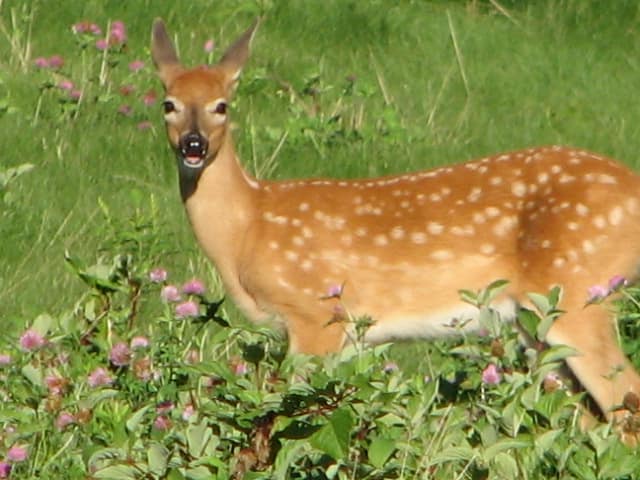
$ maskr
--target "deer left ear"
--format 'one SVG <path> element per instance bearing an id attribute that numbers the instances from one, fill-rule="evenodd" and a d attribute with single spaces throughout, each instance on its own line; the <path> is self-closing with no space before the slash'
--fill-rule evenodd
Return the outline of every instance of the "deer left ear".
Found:
<path id="1" fill-rule="evenodd" d="M 225 73 L 227 78 L 228 86 L 232 89 L 234 88 L 245 64 L 249 56 L 251 43 L 261 20 L 257 19 L 251 27 L 247 30 L 227 49 L 218 65 Z"/>

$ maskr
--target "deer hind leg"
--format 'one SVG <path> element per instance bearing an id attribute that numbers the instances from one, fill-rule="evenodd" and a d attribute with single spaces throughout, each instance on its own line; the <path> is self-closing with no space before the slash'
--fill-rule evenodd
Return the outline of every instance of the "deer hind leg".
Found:
<path id="1" fill-rule="evenodd" d="M 547 339 L 550 344 L 563 344 L 575 348 L 579 354 L 567 359 L 568 366 L 596 403 L 607 419 L 622 422 L 628 413 L 620 408 L 626 394 L 630 392 L 640 396 L 640 377 L 623 353 L 616 338 L 612 316 L 605 307 L 597 304 L 572 309 L 557 320 L 549 331 Z"/>

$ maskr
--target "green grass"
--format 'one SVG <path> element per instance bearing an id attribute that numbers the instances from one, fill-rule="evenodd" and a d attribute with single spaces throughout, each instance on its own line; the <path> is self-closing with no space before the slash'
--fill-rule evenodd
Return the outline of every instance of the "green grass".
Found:
<path id="1" fill-rule="evenodd" d="M 124 74 L 100 88 L 90 83 L 101 59 L 91 48 L 80 50 L 69 26 L 85 18 L 102 24 L 118 19 L 127 23 L 129 38 L 122 62 L 143 58 L 148 64 L 135 80 L 140 89 L 160 89 L 148 59 L 149 26 L 154 16 L 163 16 L 175 34 L 184 59 L 191 64 L 205 61 L 202 43 L 212 36 L 221 48 L 259 14 L 265 14 L 237 100 L 236 141 L 247 168 L 259 168 L 277 151 L 269 176 L 276 178 L 315 176 L 357 177 L 404 171 L 460 161 L 496 151 L 557 142 L 594 149 L 636 166 L 640 129 L 639 110 L 633 106 L 639 73 L 636 2 L 615 2 L 605 7 L 596 2 L 563 1 L 505 3 L 508 18 L 487 2 L 220 2 L 213 9 L 205 2 L 186 2 L 168 7 L 146 2 L 83 2 L 34 3 L 4 2 L 1 8 L 2 34 L 15 42 L 0 41 L 0 98 L 5 108 L 0 113 L 1 166 L 6 167 L 30 161 L 37 167 L 10 186 L 14 200 L 0 222 L 0 317 L 18 324 L 42 311 L 60 309 L 81 287 L 64 269 L 62 258 L 65 248 L 84 258 L 95 258 L 103 245 L 105 222 L 97 203 L 101 199 L 117 217 L 129 218 L 136 209 L 146 209 L 153 195 L 163 218 L 157 233 L 165 238 L 168 263 L 204 275 L 211 275 L 192 238 L 179 201 L 172 158 L 166 146 L 158 108 L 138 109 L 133 119 L 117 115 L 118 98 L 96 104 L 92 97 L 116 91 Z M 87 86 L 88 95 L 75 116 L 65 113 L 52 91 L 45 92 L 36 118 L 41 85 L 50 78 L 32 66 L 33 57 L 56 53 L 67 58 L 61 74 Z M 136 123 L 147 118 L 154 123 L 151 131 L 137 132 Z M 355 77 L 351 94 L 345 92 L 349 77 Z M 276 146 L 284 133 L 289 134 L 280 151 Z M 318 92 L 312 97 L 304 92 L 309 85 Z M 328 119 L 336 112 L 341 116 L 333 123 Z M 462 56 L 455 56 L 454 39 Z"/>
<path id="2" fill-rule="evenodd" d="M 69 310 L 84 308 L 84 321 L 96 306 L 86 287 L 64 262 L 65 250 L 89 265 L 102 261 L 110 264 L 116 253 L 132 253 L 140 270 L 162 264 L 177 282 L 195 275 L 216 286 L 215 273 L 195 243 L 179 198 L 175 166 L 165 138 L 159 106 L 144 107 L 139 97 L 151 88 L 162 95 L 149 58 L 150 25 L 155 16 L 164 17 L 186 64 L 200 64 L 208 59 L 201 46 L 209 38 L 216 40 L 216 55 L 260 14 L 264 16 L 234 104 L 235 140 L 243 162 L 255 174 L 278 179 L 313 176 L 360 177 L 396 173 L 466 160 L 495 152 L 549 143 L 573 145 L 598 151 L 640 170 L 640 110 L 634 104 L 640 71 L 640 6 L 634 1 L 599 2 L 595 0 L 487 1 L 359 1 L 329 0 L 322 2 L 265 0 L 164 2 L 141 1 L 0 1 L 0 179 L 5 169 L 31 162 L 35 168 L 11 181 L 0 193 L 0 312 L 7 349 L 41 312 L 48 312 L 64 324 L 58 349 L 73 344 L 79 352 L 72 368 L 85 375 L 83 361 L 99 366 L 112 341 L 111 331 L 96 334 L 95 353 L 78 340 Z M 480 390 L 485 395 L 478 374 L 486 355 L 472 365 L 446 359 L 450 347 L 437 344 L 429 351 L 422 344 L 396 346 L 394 355 L 409 359 L 413 368 L 447 380 L 464 370 L 471 373 L 471 391 L 454 413 L 471 432 L 474 422 L 465 418 L 467 405 Z M 90 44 L 82 47 L 70 26 L 81 20 L 97 21 L 104 30 L 111 21 L 122 20 L 129 30 L 126 48 L 105 57 Z M 157 301 L 157 290 L 146 286 L 140 301 L 143 334 L 175 327 Z M 378 363 L 387 357 L 379 352 L 358 366 L 327 359 L 335 375 L 363 368 L 396 394 L 401 391 L 391 376 L 379 379 Z M 34 67 L 35 57 L 61 54 L 67 62 L 57 74 Z M 72 102 L 54 85 L 68 78 L 84 91 L 81 102 Z M 627 304 L 623 332 L 629 338 L 637 337 L 637 309 Z M 496 405 L 507 405 L 517 387 L 504 383 L 490 395 Z M 270 364 L 266 368 L 292 377 L 298 357 L 285 366 Z M 119 329 L 125 307 L 114 307 L 109 317 Z M 141 58 L 147 64 L 141 72 L 129 73 L 128 62 Z M 424 409 L 446 418 L 446 402 Z M 136 93 L 124 98 L 118 91 L 123 84 L 134 84 Z M 169 381 L 157 398 L 170 397 L 176 387 Z M 498 425 L 502 414 L 497 407 L 489 416 L 489 424 Z M 122 104 L 132 105 L 131 117 L 117 113 Z M 132 392 L 121 404 L 138 408 Z M 229 304 L 224 315 L 237 321 L 239 316 Z M 599 454 L 612 456 L 618 447 L 600 448 Z M 213 357 L 230 354 L 219 344 Z M 247 399 L 259 416 L 263 405 Z M 137 125 L 150 120 L 152 128 L 141 131 Z M 308 364 L 305 368 L 322 372 L 322 364 Z M 570 418 L 558 394 L 559 412 Z M 411 406 L 410 394 L 403 390 L 400 397 Z M 598 458 L 602 465 L 615 465 L 615 460 Z M 526 425 L 524 433 L 536 432 L 534 426 Z M 213 298 L 224 294 L 217 286 Z M 81 381 L 74 385 L 83 396 Z M 627 350 L 639 350 L 632 341 Z M 574 437 L 562 437 L 569 446 Z"/>

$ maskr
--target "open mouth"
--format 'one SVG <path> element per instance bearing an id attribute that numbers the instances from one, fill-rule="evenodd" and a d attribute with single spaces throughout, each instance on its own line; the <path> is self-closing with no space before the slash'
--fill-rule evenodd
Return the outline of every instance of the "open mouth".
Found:
<path id="1" fill-rule="evenodd" d="M 180 139 L 179 148 L 183 163 L 186 167 L 195 169 L 200 168 L 204 165 L 206 154 L 207 156 L 208 141 L 198 133 L 190 133 Z"/>

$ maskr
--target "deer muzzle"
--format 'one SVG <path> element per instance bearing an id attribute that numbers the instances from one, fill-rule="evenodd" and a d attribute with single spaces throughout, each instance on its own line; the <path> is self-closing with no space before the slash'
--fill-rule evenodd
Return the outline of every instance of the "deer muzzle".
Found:
<path id="1" fill-rule="evenodd" d="M 201 168 L 204 164 L 208 149 L 208 140 L 199 133 L 195 132 L 189 132 L 181 137 L 178 146 L 180 155 L 185 166 L 191 168 Z"/>

